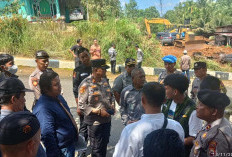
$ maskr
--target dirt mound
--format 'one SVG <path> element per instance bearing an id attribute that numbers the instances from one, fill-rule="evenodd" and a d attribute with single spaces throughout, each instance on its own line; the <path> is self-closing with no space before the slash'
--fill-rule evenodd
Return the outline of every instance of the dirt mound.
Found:
<path id="1" fill-rule="evenodd" d="M 190 50 L 188 50 L 188 56 L 189 54 L 192 58 L 195 52 L 200 52 L 203 56 L 208 58 L 212 58 L 216 59 L 219 55 L 220 54 L 232 54 L 232 48 L 223 46 L 216 46 L 204 44 L 203 43 L 200 49 L 197 47 L 192 46 Z M 180 48 L 173 46 L 160 46 L 161 51 L 164 56 L 167 55 L 173 55 L 179 58 L 183 55 L 184 48 Z"/>

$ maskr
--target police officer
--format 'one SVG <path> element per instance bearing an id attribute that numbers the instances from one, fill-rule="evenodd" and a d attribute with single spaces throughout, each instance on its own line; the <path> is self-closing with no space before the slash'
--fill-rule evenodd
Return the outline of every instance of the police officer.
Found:
<path id="1" fill-rule="evenodd" d="M 78 105 L 78 96 L 79 92 L 78 90 L 79 86 L 84 79 L 89 76 L 92 72 L 91 64 L 90 59 L 90 55 L 88 49 L 84 48 L 81 48 L 79 51 L 79 55 L 78 53 L 81 62 L 83 63 L 79 65 L 79 66 L 74 69 L 73 74 L 73 91 L 77 106 L 77 112 L 79 116 L 80 120 L 80 127 L 79 132 L 85 139 L 86 142 L 88 137 L 87 124 L 84 123 L 84 115 L 81 111 Z M 83 152 L 79 152 L 79 157 L 81 153 L 83 157 L 84 155 L 85 157 L 85 151 L 81 151 Z"/>
<path id="2" fill-rule="evenodd" d="M 79 90 L 78 101 L 79 107 L 85 115 L 84 121 L 88 126 L 88 134 L 90 142 L 92 152 L 91 153 L 93 157 L 105 157 L 106 155 L 107 145 L 109 141 L 111 125 L 111 117 L 114 113 L 115 106 L 113 93 L 109 84 L 105 78 L 102 78 L 103 74 L 103 69 L 110 68 L 106 64 L 104 59 L 97 59 L 92 61 L 92 75 L 83 80 L 80 86 Z"/>
<path id="3" fill-rule="evenodd" d="M 141 102 L 142 93 L 142 89 L 145 82 L 145 73 L 143 69 L 139 68 L 134 68 L 131 73 L 132 81 L 132 85 L 130 85 L 123 89 L 120 100 L 120 111 L 123 124 L 126 125 L 136 121 L 140 120 L 142 114 L 144 114 L 144 110 L 142 106 L 142 100 Z"/>
<path id="4" fill-rule="evenodd" d="M 171 55 L 168 55 L 162 58 L 163 62 L 164 60 L 165 71 L 161 72 L 158 78 L 158 82 L 162 84 L 163 84 L 164 79 L 170 74 L 174 74 L 173 73 L 177 74 L 181 74 L 181 72 L 176 70 L 175 66 L 176 64 L 177 58 L 175 56 Z"/>
<path id="5" fill-rule="evenodd" d="M 16 112 L 9 115 L 3 119 L 0 123 L 0 147 L 3 157 L 35 157 L 37 153 L 38 149 L 40 145 L 40 124 L 38 120 L 35 115 L 34 115 L 29 112 L 22 111 L 20 112 Z"/>
<path id="6" fill-rule="evenodd" d="M 118 104 L 119 104 L 120 99 L 120 95 L 123 89 L 129 85 L 133 84 L 132 83 L 131 72 L 135 67 L 136 64 L 135 59 L 131 58 L 127 58 L 125 62 L 125 69 L 126 71 L 124 72 L 115 79 L 114 81 L 112 90 L 113 90 L 115 98 Z"/>
<path id="7" fill-rule="evenodd" d="M 36 69 L 35 70 L 29 77 L 29 82 L 30 90 L 31 88 L 34 92 L 34 100 L 33 107 L 35 104 L 38 100 L 41 95 L 39 84 L 40 77 L 44 71 L 48 68 L 49 60 L 49 56 L 47 52 L 43 50 L 40 50 L 36 52 L 35 57 L 35 61 L 37 65 Z"/>
<path id="8" fill-rule="evenodd" d="M 198 103 L 197 110 L 197 116 L 201 119 L 205 120 L 207 123 L 197 135 L 197 136 L 194 142 L 194 145 L 191 151 L 190 156 L 191 157 L 202 157 L 231 156 L 232 154 L 232 129 L 229 121 L 224 118 L 224 113 L 225 107 L 229 105 L 230 101 L 227 95 L 218 91 L 215 91 L 207 89 L 202 89 L 204 90 L 200 90 L 197 96 L 199 101 Z"/>
<path id="9" fill-rule="evenodd" d="M 192 84 L 192 88 L 190 94 L 191 92 L 191 97 L 196 103 L 197 95 L 197 94 L 200 89 L 200 85 L 203 79 L 208 75 L 207 72 L 207 66 L 206 62 L 195 62 L 194 65 L 194 72 L 196 77 L 193 82 Z M 221 85 L 220 87 L 223 93 L 226 93 L 227 91 L 222 81 L 221 80 Z"/>
<path id="10" fill-rule="evenodd" d="M 115 74 L 116 63 L 116 59 L 117 53 L 115 47 L 116 49 L 116 45 L 114 44 L 113 43 L 111 47 L 108 51 L 108 53 L 110 57 L 111 67 L 111 73 Z"/>

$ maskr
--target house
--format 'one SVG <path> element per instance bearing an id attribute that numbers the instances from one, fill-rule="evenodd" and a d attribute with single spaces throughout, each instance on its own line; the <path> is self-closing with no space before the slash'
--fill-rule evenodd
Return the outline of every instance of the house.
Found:
<path id="1" fill-rule="evenodd" d="M 214 33 L 215 35 L 215 44 L 218 45 L 228 45 L 232 46 L 232 25 L 228 25 L 226 26 L 217 27 L 216 29 L 216 32 Z"/>
<path id="2" fill-rule="evenodd" d="M 19 0 L 20 2 L 20 7 L 18 11 L 19 15 L 20 14 L 29 21 L 36 21 L 39 19 L 58 19 L 63 16 L 64 17 L 66 17 L 66 19 L 69 19 L 69 14 L 73 8 L 80 6 L 80 0 Z M 6 5 L 11 3 L 15 0 L 10 1 L 12 2 L 0 1 L 0 9 L 4 8 Z"/>

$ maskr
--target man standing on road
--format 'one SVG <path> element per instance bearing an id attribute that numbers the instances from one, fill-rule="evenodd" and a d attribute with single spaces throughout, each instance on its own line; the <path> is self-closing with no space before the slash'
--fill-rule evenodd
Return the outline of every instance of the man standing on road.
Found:
<path id="1" fill-rule="evenodd" d="M 115 150 L 113 156 L 114 157 L 142 157 L 143 155 L 143 145 L 145 137 L 150 133 L 155 130 L 161 129 L 163 125 L 166 129 L 172 129 L 176 131 L 178 134 L 181 140 L 184 141 L 184 131 L 180 123 L 171 119 L 166 119 L 163 113 L 161 113 L 161 106 L 164 101 L 165 97 L 165 90 L 163 86 L 156 82 L 150 82 L 145 84 L 142 90 L 142 104 L 145 111 L 145 114 L 142 115 L 141 120 L 138 121 L 128 125 L 124 128 L 122 132 L 119 140 L 116 146 L 115 145 Z M 167 124 L 166 126 L 164 125 Z"/>
<path id="2" fill-rule="evenodd" d="M 79 107 L 84 114 L 84 121 L 88 126 L 88 134 L 91 148 L 92 152 L 91 153 L 92 157 L 105 157 L 107 150 L 107 145 L 109 141 L 111 126 L 111 117 L 114 113 L 115 107 L 114 97 L 111 88 L 109 84 L 105 78 L 103 78 L 103 69 L 110 68 L 106 64 L 104 59 L 97 59 L 92 61 L 92 75 L 83 80 L 80 86 L 79 90 L 78 101 Z"/>
<path id="3" fill-rule="evenodd" d="M 194 145 L 191 151 L 190 156 L 191 157 L 206 157 L 226 156 L 230 156 L 232 153 L 232 128 L 230 122 L 224 118 L 224 113 L 226 106 L 230 105 L 230 100 L 227 95 L 218 91 L 211 90 L 207 89 L 202 89 L 204 90 L 200 90 L 197 96 L 199 101 L 198 103 L 197 110 L 197 115 L 200 119 L 205 120 L 207 124 L 203 127 L 197 135 L 197 136 L 194 142 Z"/>
<path id="4" fill-rule="evenodd" d="M 189 70 L 191 66 L 191 58 L 188 54 L 187 56 L 187 50 L 184 50 L 183 54 L 185 54 L 181 57 L 180 66 L 181 71 L 182 69 L 183 74 L 187 76 L 187 77 L 190 82 L 190 77 Z"/>
<path id="5" fill-rule="evenodd" d="M 140 120 L 140 119 L 143 113 L 144 115 L 144 110 L 142 106 L 141 95 L 142 97 L 142 88 L 146 80 L 145 77 L 145 73 L 143 69 L 139 68 L 134 68 L 131 73 L 132 81 L 132 85 L 130 85 L 123 89 L 120 100 L 120 108 L 121 118 L 124 125 L 126 125 L 134 122 Z"/>
<path id="6" fill-rule="evenodd" d="M 71 52 L 75 60 L 75 68 L 80 65 L 80 60 L 78 56 L 79 50 L 81 47 L 82 49 L 82 39 L 77 39 L 77 44 L 70 48 L 69 50 L 70 54 Z"/>
<path id="7" fill-rule="evenodd" d="M 115 79 L 114 81 L 112 90 L 113 90 L 116 101 L 119 105 L 120 101 L 119 103 L 120 100 L 120 95 L 123 89 L 128 86 L 132 84 L 131 72 L 135 67 L 135 63 L 136 65 L 135 59 L 131 58 L 127 58 L 125 62 L 125 72 L 124 72 Z"/>
<path id="8" fill-rule="evenodd" d="M 167 118 L 175 120 L 179 122 L 183 128 L 185 133 L 184 146 L 185 144 L 185 157 L 188 157 L 190 152 L 193 145 L 193 141 L 201 127 L 202 127 L 202 121 L 198 118 L 196 116 L 196 107 L 194 101 L 188 97 L 185 93 L 189 86 L 189 81 L 186 77 L 181 74 L 170 74 L 165 78 L 164 83 L 166 94 L 167 101 L 165 102 L 163 106 L 162 111 Z"/>
<path id="9" fill-rule="evenodd" d="M 78 97 L 79 93 L 78 89 L 82 81 L 92 73 L 92 69 L 90 59 L 90 55 L 88 51 L 88 49 L 82 48 L 80 50 L 79 57 L 81 62 L 83 63 L 79 65 L 79 66 L 74 69 L 73 74 L 73 91 L 77 106 L 77 112 L 79 116 L 80 120 L 80 125 L 79 134 L 83 136 L 84 137 L 86 142 L 87 142 L 88 136 L 87 124 L 85 124 L 84 119 L 84 113 L 82 113 L 78 105 Z M 85 155 L 85 151 L 79 151 L 78 154 L 80 157 L 84 157 Z"/>
<path id="10" fill-rule="evenodd" d="M 207 72 L 207 67 L 206 62 L 195 62 L 194 65 L 194 72 L 196 77 L 193 82 L 192 85 L 192 89 L 190 93 L 191 93 L 191 97 L 196 103 L 197 97 L 197 93 L 198 93 L 200 89 L 200 85 L 203 79 L 208 75 Z M 223 93 L 226 93 L 227 91 L 222 81 L 221 80 L 221 85 L 220 87 Z"/>
<path id="11" fill-rule="evenodd" d="M 161 72 L 158 78 L 158 82 L 162 84 L 163 84 L 164 79 L 170 74 L 181 74 L 181 72 L 176 70 L 175 66 L 176 64 L 177 58 L 175 56 L 171 55 L 168 55 L 162 58 L 163 62 L 164 60 L 165 71 Z"/>
<path id="12" fill-rule="evenodd" d="M 141 68 L 144 55 L 142 51 L 136 43 L 135 47 L 137 51 L 137 62 L 138 68 Z"/>
<path id="13" fill-rule="evenodd" d="M 94 44 L 91 46 L 90 51 L 91 56 L 91 60 L 97 59 L 101 59 L 101 48 L 99 44 L 98 46 L 98 40 L 96 39 L 94 39 Z"/>
<path id="14" fill-rule="evenodd" d="M 111 73 L 115 74 L 116 63 L 116 59 L 117 53 L 115 47 L 116 49 L 116 45 L 114 44 L 112 44 L 112 46 L 108 51 L 109 57 L 110 55 L 111 65 Z"/>
<path id="15" fill-rule="evenodd" d="M 30 89 L 34 91 L 34 100 L 32 108 L 33 108 L 36 103 L 38 100 L 41 94 L 40 88 L 39 85 L 40 76 L 41 76 L 43 72 L 47 70 L 49 63 L 49 56 L 47 52 L 43 50 L 40 50 L 36 52 L 35 57 L 35 61 L 37 65 L 37 66 L 35 70 L 29 77 L 29 83 Z"/>

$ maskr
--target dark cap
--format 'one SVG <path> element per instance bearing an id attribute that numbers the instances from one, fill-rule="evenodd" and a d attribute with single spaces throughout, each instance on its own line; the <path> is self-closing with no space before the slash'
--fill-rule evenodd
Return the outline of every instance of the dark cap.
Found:
<path id="1" fill-rule="evenodd" d="M 214 108 L 220 109 L 224 108 L 230 104 L 230 100 L 228 96 L 225 94 L 215 90 L 204 89 L 199 91 L 197 96 L 200 102 L 201 102 L 205 105 L 209 107 Z"/>
<path id="2" fill-rule="evenodd" d="M 40 127 L 40 124 L 36 116 L 31 113 L 27 111 L 21 111 L 19 112 L 15 112 L 5 117 L 0 123 L 0 144 L 5 145 L 15 145 L 26 141 L 32 138 L 38 131 Z"/>
<path id="3" fill-rule="evenodd" d="M 49 56 L 47 52 L 43 50 L 40 50 L 36 52 L 35 58 L 38 59 L 45 59 L 49 58 Z"/>
<path id="4" fill-rule="evenodd" d="M 194 68 L 192 69 L 196 69 L 207 68 L 206 62 L 195 62 L 194 64 Z"/>
<path id="5" fill-rule="evenodd" d="M 104 59 L 94 59 L 96 60 L 91 60 L 92 67 L 100 68 L 107 69 L 110 67 L 107 65 L 106 64 L 106 60 Z"/>
<path id="6" fill-rule="evenodd" d="M 127 58 L 125 62 L 125 66 L 133 65 L 137 64 L 136 63 L 135 59 L 131 58 Z"/>
<path id="7" fill-rule="evenodd" d="M 19 79 L 13 77 L 5 79 L 0 82 L 0 99 L 3 96 L 5 96 L 19 93 L 24 92 L 32 92 L 34 91 L 26 88 L 25 88 L 24 84 Z"/>
<path id="8" fill-rule="evenodd" d="M 168 55 L 164 57 L 163 56 L 162 60 L 167 63 L 176 63 L 177 59 L 175 56 L 171 55 Z"/>

